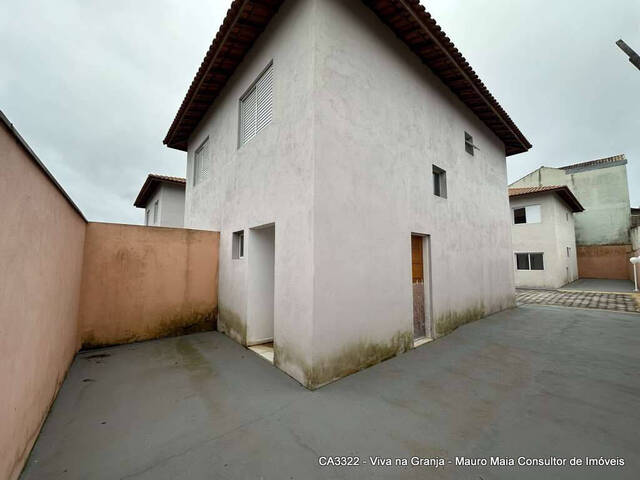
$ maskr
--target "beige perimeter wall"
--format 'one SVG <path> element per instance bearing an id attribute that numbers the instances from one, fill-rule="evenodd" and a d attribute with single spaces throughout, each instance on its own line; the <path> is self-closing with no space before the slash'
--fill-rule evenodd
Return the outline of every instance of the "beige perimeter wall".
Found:
<path id="1" fill-rule="evenodd" d="M 219 234 L 215 232 L 94 223 L 87 225 L 83 271 L 83 285 L 79 318 L 82 347 L 87 348 L 131 342 L 214 329 L 217 310 L 218 254 Z"/>
<path id="2" fill-rule="evenodd" d="M 38 433 L 44 419 L 78 347 L 77 316 L 80 295 L 85 221 L 73 208 L 11 133 L 0 122 L 0 409 L 0 479 L 14 479 L 18 476 Z"/>
<path id="3" fill-rule="evenodd" d="M 20 473 L 75 354 L 80 347 L 103 346 L 214 329 L 217 307 L 218 257 L 219 234 L 214 232 L 88 223 L 40 163 L 2 115 L 0 129 L 0 480 L 15 480 Z"/>

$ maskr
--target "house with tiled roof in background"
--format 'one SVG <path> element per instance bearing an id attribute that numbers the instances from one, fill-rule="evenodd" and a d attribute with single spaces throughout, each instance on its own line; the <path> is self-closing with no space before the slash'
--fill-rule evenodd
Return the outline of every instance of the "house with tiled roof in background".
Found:
<path id="1" fill-rule="evenodd" d="M 575 213 L 575 231 L 578 259 L 578 269 L 580 278 L 628 279 L 632 273 L 629 262 L 632 251 L 630 234 L 631 220 L 631 211 L 625 154 L 559 167 L 541 167 L 511 184 L 509 188 L 516 188 L 567 185 L 585 209 L 583 212 Z"/>
<path id="2" fill-rule="evenodd" d="M 149 174 L 140 191 L 134 203 L 135 208 L 144 209 L 144 225 L 149 226 L 181 228 L 184 226 L 185 190 L 186 182 L 185 178 L 176 177 L 154 174 Z"/>
<path id="3" fill-rule="evenodd" d="M 460 325 L 515 305 L 505 157 L 529 150 L 530 143 L 419 1 L 268 0 L 235 0 L 207 53 L 164 139 L 168 147 L 184 151 L 187 168 L 185 227 L 220 231 L 218 330 L 246 346 L 251 347 L 309 388 L 315 388 L 451 332 Z"/>
<path id="4" fill-rule="evenodd" d="M 513 253 L 516 287 L 557 288 L 578 279 L 578 270 L 574 218 L 574 214 L 585 211 L 583 207 L 567 186 L 540 186 L 536 187 L 509 188 L 509 197 L 511 209 Z"/>

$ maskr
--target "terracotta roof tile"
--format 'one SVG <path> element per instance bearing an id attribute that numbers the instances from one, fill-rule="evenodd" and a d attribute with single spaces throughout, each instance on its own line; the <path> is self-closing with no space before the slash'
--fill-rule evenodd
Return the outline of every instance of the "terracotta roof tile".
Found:
<path id="1" fill-rule="evenodd" d="M 508 194 L 510 198 L 520 196 L 540 193 L 549 192 L 554 192 L 571 208 L 573 212 L 581 212 L 585 210 L 568 186 L 560 185 L 558 186 L 541 186 L 517 188 L 508 188 Z"/>
<path id="2" fill-rule="evenodd" d="M 372 10 L 431 70 L 482 122 L 486 124 L 505 145 L 506 155 L 521 153 L 531 148 L 531 144 L 492 95 L 459 51 L 418 0 L 362 0 L 364 4 Z M 186 150 L 189 137 L 222 90 L 229 79 L 285 0 L 233 0 L 221 26 L 206 54 L 166 135 L 164 143 L 171 148 Z"/>
<path id="3" fill-rule="evenodd" d="M 171 183 L 186 186 L 186 179 L 181 177 L 177 177 L 155 174 L 149 174 L 138 195 L 133 205 L 138 208 L 145 208 L 149 197 L 160 183 Z"/>

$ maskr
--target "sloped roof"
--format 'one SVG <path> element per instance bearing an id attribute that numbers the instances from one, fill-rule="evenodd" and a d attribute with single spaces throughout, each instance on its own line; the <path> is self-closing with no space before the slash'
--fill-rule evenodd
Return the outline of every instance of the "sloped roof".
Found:
<path id="1" fill-rule="evenodd" d="M 418 0 L 361 0 L 390 28 L 452 91 L 469 108 L 504 142 L 507 156 L 527 151 L 532 146 L 482 82 L 462 55 Z M 223 22 L 195 76 L 164 140 L 164 144 L 172 148 L 186 151 L 189 137 L 224 87 L 231 76 L 285 0 L 233 0 Z"/>
<path id="2" fill-rule="evenodd" d="M 148 200 L 160 183 L 168 183 L 186 186 L 186 179 L 181 177 L 176 177 L 154 174 L 149 174 L 138 195 L 133 205 L 138 208 L 145 208 Z"/>
<path id="3" fill-rule="evenodd" d="M 574 213 L 581 212 L 585 210 L 573 193 L 567 186 L 561 185 L 563 186 L 542 186 L 518 188 L 509 188 L 508 193 L 510 198 L 520 196 L 543 193 L 548 192 L 552 192 L 556 194 L 571 208 Z"/>
<path id="4" fill-rule="evenodd" d="M 614 163 L 622 162 L 626 162 L 626 158 L 624 154 L 620 154 L 614 156 L 602 158 L 585 162 L 573 164 L 561 167 L 557 167 L 564 170 L 569 170 L 573 169 L 582 168 L 601 166 Z"/>

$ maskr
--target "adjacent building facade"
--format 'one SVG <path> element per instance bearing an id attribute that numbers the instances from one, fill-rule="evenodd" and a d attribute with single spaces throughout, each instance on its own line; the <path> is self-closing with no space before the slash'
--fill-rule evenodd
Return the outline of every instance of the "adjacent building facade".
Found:
<path id="1" fill-rule="evenodd" d="M 234 1 L 165 139 L 167 146 L 187 151 L 185 227 L 220 231 L 219 329 L 246 346 L 273 342 L 275 365 L 312 389 L 413 347 L 415 339 L 438 337 L 467 322 L 515 305 L 505 156 L 529 150 L 528 142 L 433 20 L 417 2 L 346 2 L 335 0 L 295 0 L 267 2 Z"/>
<path id="2" fill-rule="evenodd" d="M 583 278 L 629 278 L 629 258 L 631 250 L 630 234 L 631 214 L 626 166 L 628 161 L 623 154 L 558 168 L 542 167 L 511 184 L 512 188 L 564 185 L 568 186 L 586 210 L 575 215 L 575 226 L 578 255 L 579 275 Z"/>
<path id="3" fill-rule="evenodd" d="M 149 174 L 134 203 L 134 207 L 144 209 L 145 214 L 144 221 L 144 225 L 152 226 L 180 228 L 184 227 L 185 195 L 185 189 L 186 179 L 182 178 L 153 174 Z"/>
<path id="4" fill-rule="evenodd" d="M 574 215 L 585 210 L 567 186 L 549 186 L 545 187 L 513 188 L 509 189 L 509 197 L 511 206 L 513 255 L 516 287 L 557 288 L 578 279 L 578 271 Z"/>

